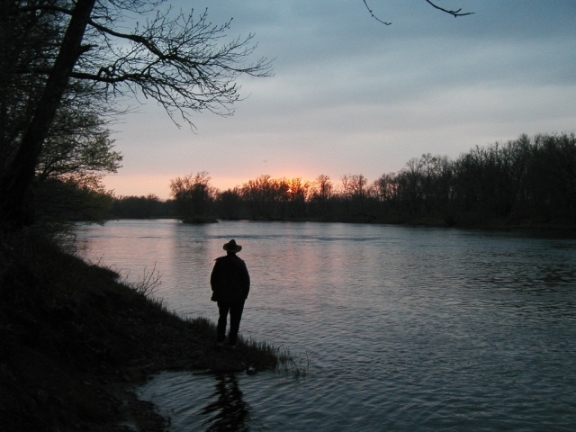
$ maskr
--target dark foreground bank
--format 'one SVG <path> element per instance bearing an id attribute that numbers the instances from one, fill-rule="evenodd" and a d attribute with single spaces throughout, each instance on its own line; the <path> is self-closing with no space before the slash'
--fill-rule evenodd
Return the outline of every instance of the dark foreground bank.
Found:
<path id="1" fill-rule="evenodd" d="M 150 403 L 137 400 L 133 390 L 154 373 L 164 370 L 224 370 L 233 371 L 275 369 L 278 361 L 275 350 L 240 341 L 236 351 L 216 350 L 214 325 L 204 319 L 184 320 L 167 311 L 159 301 L 150 300 L 143 292 L 118 282 L 118 275 L 112 271 L 87 263 L 57 247 L 53 241 L 42 240 L 34 232 L 0 237 L 0 430 L 5 431 L 155 431 L 164 430 L 165 420 L 158 415 Z"/>

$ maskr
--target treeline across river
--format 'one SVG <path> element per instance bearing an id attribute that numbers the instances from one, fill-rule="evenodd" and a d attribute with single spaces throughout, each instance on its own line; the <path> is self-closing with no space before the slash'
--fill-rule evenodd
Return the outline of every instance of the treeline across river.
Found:
<path id="1" fill-rule="evenodd" d="M 347 174 L 336 181 L 323 174 L 311 182 L 298 178 L 273 178 L 263 175 L 236 188 L 220 191 L 210 186 L 210 178 L 205 171 L 171 180 L 172 200 L 161 201 L 156 196 L 115 198 L 112 211 L 115 218 L 141 218 L 174 217 L 189 222 L 205 222 L 217 219 L 241 219 L 277 221 L 292 220 L 392 223 L 413 223 L 455 226 L 490 226 L 494 225 L 576 227 L 576 137 L 574 133 L 521 136 L 513 141 L 474 148 L 452 161 L 447 157 L 428 154 L 410 160 L 400 172 L 384 174 L 372 182 L 361 174 Z"/>

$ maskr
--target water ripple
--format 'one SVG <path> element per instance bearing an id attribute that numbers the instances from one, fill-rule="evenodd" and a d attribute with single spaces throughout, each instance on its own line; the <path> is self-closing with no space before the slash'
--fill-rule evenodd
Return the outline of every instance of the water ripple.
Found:
<path id="1" fill-rule="evenodd" d="M 156 294 L 164 298 L 166 304 L 184 316 L 216 316 L 209 298 L 208 278 L 214 258 L 222 254 L 222 244 L 234 237 L 244 246 L 242 254 L 250 270 L 253 284 L 240 332 L 257 339 L 288 346 L 295 355 L 307 354 L 311 366 L 305 378 L 274 374 L 222 376 L 190 373 L 162 373 L 141 390 L 141 397 L 155 402 L 163 413 L 172 417 L 172 430 L 331 431 L 460 431 L 465 430 L 570 431 L 576 422 L 576 241 L 437 229 L 406 228 L 366 225 L 227 222 L 204 227 L 186 226 L 170 221 L 121 221 L 101 227 L 80 227 L 78 233 L 87 255 L 125 270 L 135 277 L 155 265 L 163 279 Z"/>

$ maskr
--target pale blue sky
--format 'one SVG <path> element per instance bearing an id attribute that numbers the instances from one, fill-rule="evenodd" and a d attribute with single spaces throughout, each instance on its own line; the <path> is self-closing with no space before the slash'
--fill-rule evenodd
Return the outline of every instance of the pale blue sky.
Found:
<path id="1" fill-rule="evenodd" d="M 423 0 L 372 0 L 368 3 L 379 17 L 394 24 L 385 26 L 372 19 L 361 0 L 183 0 L 170 2 L 176 7 L 193 7 L 200 12 L 207 6 L 209 17 L 215 24 L 234 18 L 229 36 L 254 34 L 258 47 L 255 55 L 274 59 L 274 77 L 262 79 L 240 79 L 244 100 L 236 105 L 234 117 L 224 118 L 208 113 L 194 115 L 195 132 L 185 125 L 180 129 L 151 101 L 113 126 L 116 149 L 124 154 L 123 167 L 118 174 L 105 177 L 104 184 L 118 195 L 144 195 L 151 193 L 168 199 L 170 178 L 207 170 L 214 186 L 224 190 L 264 174 L 276 177 L 300 177 L 311 180 L 324 173 L 337 183 L 343 174 L 364 174 L 371 182 L 384 173 L 400 171 L 409 159 L 429 152 L 454 158 L 474 147 L 517 138 L 521 134 L 576 132 L 576 0 L 437 0 L 444 7 L 462 7 L 475 15 L 454 18 L 433 9 Z"/>

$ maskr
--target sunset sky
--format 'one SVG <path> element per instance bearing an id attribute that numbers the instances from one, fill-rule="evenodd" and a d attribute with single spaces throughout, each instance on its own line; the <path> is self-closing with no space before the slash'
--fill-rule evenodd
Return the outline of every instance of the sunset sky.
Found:
<path id="1" fill-rule="evenodd" d="M 185 124 L 179 129 L 152 100 L 111 126 L 116 148 L 125 156 L 119 174 L 106 176 L 103 183 L 117 195 L 145 195 L 153 193 L 164 199 L 169 197 L 169 179 L 207 170 L 212 185 L 224 190 L 265 174 L 278 177 L 300 177 L 311 180 L 325 173 L 337 184 L 344 174 L 362 174 L 372 182 L 385 173 L 400 171 L 409 159 L 428 153 L 454 158 L 474 147 L 517 138 L 521 134 L 576 132 L 576 0 L 437 0 L 444 7 L 462 8 L 475 14 L 457 19 L 434 9 L 423 0 L 369 0 L 369 4 L 378 17 L 393 23 L 387 27 L 372 19 L 361 0 L 183 0 L 169 2 L 176 8 L 193 6 L 199 14 L 207 7 L 210 20 L 216 24 L 233 19 L 229 37 L 254 33 L 258 46 L 253 61 L 262 56 L 273 60 L 274 77 L 261 79 L 243 78 L 240 82 L 245 100 L 236 104 L 234 117 L 223 118 L 207 112 L 194 115 L 195 132 Z"/>

